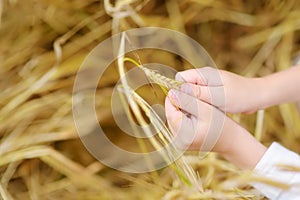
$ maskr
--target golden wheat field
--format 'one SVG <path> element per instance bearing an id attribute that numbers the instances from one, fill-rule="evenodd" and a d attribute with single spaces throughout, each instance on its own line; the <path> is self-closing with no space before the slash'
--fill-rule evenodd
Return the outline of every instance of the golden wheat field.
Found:
<path id="1" fill-rule="evenodd" d="M 98 44 L 113 35 L 130 29 L 146 27 L 160 27 L 180 32 L 189 36 L 201 44 L 218 67 L 247 77 L 262 76 L 286 69 L 293 65 L 300 50 L 300 4 L 298 0 L 255 0 L 249 1 L 235 0 L 74 0 L 0 0 L 0 196 L 3 200 L 24 199 L 63 199 L 104 200 L 139 199 L 148 200 L 157 199 L 170 200 L 193 199 L 266 199 L 248 184 L 253 178 L 249 172 L 241 170 L 213 152 L 201 159 L 196 152 L 185 152 L 184 160 L 178 159 L 176 163 L 155 171 L 144 173 L 127 173 L 108 167 L 93 157 L 83 144 L 78 135 L 73 116 L 72 105 L 73 86 L 78 71 L 84 60 Z M 230 116 L 236 121 L 240 123 L 260 141 L 267 146 L 275 141 L 300 154 L 300 119 L 297 104 L 284 104 L 251 114 L 235 114 Z M 111 95 L 119 78 L 117 58 L 105 72 L 96 88 L 95 97 L 95 109 L 100 123 L 108 138 L 121 148 L 135 152 L 142 152 L 160 148 L 163 142 L 149 141 L 126 136 L 117 126 L 111 112 Z M 132 95 L 145 112 L 142 117 L 129 119 L 141 123 L 149 123 L 145 119 L 154 115 L 144 102 L 153 103 L 153 99 L 163 105 L 165 95 L 157 85 L 150 85 L 137 91 L 143 98 Z M 149 50 L 139 50 L 142 62 L 155 62 L 170 66 L 175 70 L 180 71 L 190 68 L 190 64 L 176 55 L 164 52 L 155 53 Z M 172 79 L 161 82 L 165 77 L 151 74 L 154 78 L 158 76 L 158 82 L 172 88 L 179 84 Z M 127 68 L 134 68 L 136 61 L 128 59 L 126 64 Z M 85 118 L 87 131 L 89 127 L 89 120 Z M 271 180 L 261 180 L 272 184 L 277 184 Z M 200 184 L 202 189 L 196 189 Z"/>

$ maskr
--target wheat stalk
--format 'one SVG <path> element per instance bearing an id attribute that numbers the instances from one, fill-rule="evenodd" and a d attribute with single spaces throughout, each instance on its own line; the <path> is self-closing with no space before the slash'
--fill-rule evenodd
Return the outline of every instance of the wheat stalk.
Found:
<path id="1" fill-rule="evenodd" d="M 171 133 L 164 123 L 150 105 L 140 96 L 131 88 L 127 88 L 131 96 L 140 107 L 144 111 L 146 115 L 150 120 L 151 123 L 154 127 L 160 139 L 162 144 L 166 145 L 170 145 L 171 149 L 166 149 L 166 154 L 161 151 L 162 155 L 166 162 L 170 162 L 170 163 L 174 160 L 176 167 L 172 163 L 170 166 L 177 174 L 185 184 L 199 191 L 203 192 L 203 189 L 201 180 L 195 173 L 193 169 L 189 166 L 185 160 L 181 155 L 182 154 L 173 143 L 172 137 Z M 149 137 L 151 142 L 156 149 L 160 149 L 163 148 L 157 140 L 153 137 Z M 119 85 L 119 91 L 124 92 L 124 88 Z"/>
<path id="2" fill-rule="evenodd" d="M 176 167 L 173 163 L 170 166 L 177 174 L 182 181 L 188 186 L 202 192 L 203 190 L 202 184 L 200 179 L 198 178 L 193 169 L 189 166 L 181 155 L 181 153 L 174 144 L 172 138 L 172 134 L 157 114 L 145 100 L 141 97 L 128 85 L 125 74 L 124 65 L 124 61 L 129 61 L 138 66 L 145 72 L 146 76 L 159 85 L 164 92 L 167 92 L 168 89 L 175 88 L 180 88 L 181 83 L 175 80 L 165 77 L 154 71 L 144 67 L 138 64 L 137 62 L 130 58 L 124 58 L 124 53 L 126 33 L 122 33 L 121 38 L 120 45 L 118 53 L 118 65 L 119 73 L 121 77 L 121 86 L 118 87 L 119 91 L 123 92 L 127 98 L 128 104 L 132 109 L 133 113 L 140 124 L 142 128 L 146 135 L 152 136 L 152 132 L 142 116 L 140 107 L 142 110 L 150 120 L 152 125 L 155 127 L 157 133 L 162 144 L 166 145 L 170 145 L 171 148 L 165 148 L 163 149 L 167 151 L 159 151 L 166 162 L 171 163 L 175 159 Z M 153 146 L 158 150 L 164 148 L 160 143 L 155 137 L 148 137 Z"/>

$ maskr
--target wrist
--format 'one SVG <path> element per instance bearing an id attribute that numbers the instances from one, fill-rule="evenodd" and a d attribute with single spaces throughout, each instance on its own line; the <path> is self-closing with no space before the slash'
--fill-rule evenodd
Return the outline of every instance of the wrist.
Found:
<path id="1" fill-rule="evenodd" d="M 225 159 L 234 164 L 242 169 L 253 169 L 262 157 L 267 149 L 267 148 L 255 139 L 247 130 L 240 126 L 235 122 L 233 120 L 229 119 L 227 126 L 231 126 L 223 133 L 224 137 L 222 142 L 223 148 L 218 151 Z M 224 127 L 226 129 L 226 123 Z"/>
<path id="2" fill-rule="evenodd" d="M 258 87 L 261 92 L 260 93 L 261 109 L 275 105 L 281 104 L 284 103 L 296 102 L 300 100 L 299 89 L 300 81 L 299 77 L 300 71 L 300 67 L 293 67 L 286 70 L 272 74 L 269 75 L 261 78 L 258 78 L 259 85 Z"/>
<path id="3" fill-rule="evenodd" d="M 253 95 L 254 99 L 253 100 L 253 106 L 256 111 L 259 110 L 264 109 L 273 105 L 274 105 L 274 98 L 275 100 L 273 88 L 271 86 L 271 80 L 267 77 L 260 77 L 258 78 L 252 78 L 253 86 L 254 90 L 256 90 L 255 95 Z"/>

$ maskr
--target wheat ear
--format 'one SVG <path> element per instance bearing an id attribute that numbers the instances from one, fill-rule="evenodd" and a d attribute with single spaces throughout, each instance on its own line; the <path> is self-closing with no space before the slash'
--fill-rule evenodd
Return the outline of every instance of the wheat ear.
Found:
<path id="1" fill-rule="evenodd" d="M 168 90 L 173 89 L 179 89 L 183 82 L 178 81 L 167 77 L 160 74 L 154 70 L 149 69 L 138 63 L 134 60 L 130 58 L 126 57 L 124 58 L 124 62 L 127 61 L 128 61 L 139 67 L 139 68 L 143 70 L 147 77 L 151 79 L 153 82 L 158 84 L 162 89 L 166 94 Z"/>

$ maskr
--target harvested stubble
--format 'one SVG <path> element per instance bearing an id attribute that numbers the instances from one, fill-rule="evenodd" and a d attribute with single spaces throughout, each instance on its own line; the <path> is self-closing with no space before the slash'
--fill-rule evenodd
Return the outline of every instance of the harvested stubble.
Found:
<path id="1" fill-rule="evenodd" d="M 242 174 L 232 165 L 213 154 L 200 161 L 192 152 L 185 160 L 199 173 L 203 183 L 204 193 L 191 193 L 178 180 L 172 169 L 168 168 L 153 173 L 138 175 L 131 175 L 117 172 L 102 165 L 91 157 L 78 139 L 72 118 L 71 99 L 73 81 L 80 64 L 91 49 L 113 33 L 136 27 L 155 26 L 170 28 L 187 34 L 200 42 L 211 55 L 219 67 L 248 76 L 261 76 L 289 67 L 292 59 L 299 49 L 300 6 L 297 0 L 281 1 L 277 0 L 259 1 L 225 0 L 184 0 L 180 1 L 170 0 L 164 2 L 156 0 L 117 0 L 113 6 L 107 2 L 105 11 L 103 1 L 89 0 L 75 0 L 71 1 L 55 0 L 28 1 L 12 0 L 0 0 L 0 91 L 0 132 L 1 136 L 0 153 L 1 178 L 0 191 L 2 199 L 177 199 L 181 197 L 185 199 L 251 198 L 258 195 L 256 191 L 250 188 L 246 183 L 252 178 L 246 173 Z M 300 130 L 299 115 L 295 106 L 290 104 L 267 109 L 265 113 L 263 123 L 255 123 L 256 115 L 243 116 L 233 116 L 258 137 L 266 146 L 275 140 L 295 151 L 300 153 Z M 112 70 L 113 76 L 106 76 L 97 90 L 97 111 L 101 113 L 105 128 L 112 131 L 117 130 L 112 122 L 108 105 L 110 100 L 105 94 L 109 94 L 118 77 L 116 70 Z M 154 57 L 157 62 L 176 66 L 176 70 L 184 70 L 187 64 L 170 55 L 165 56 Z M 121 10 L 125 17 L 120 19 Z M 270 180 L 263 180 L 273 184 Z"/>

